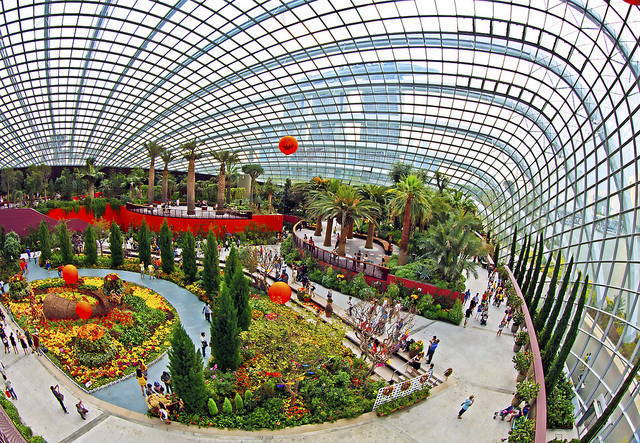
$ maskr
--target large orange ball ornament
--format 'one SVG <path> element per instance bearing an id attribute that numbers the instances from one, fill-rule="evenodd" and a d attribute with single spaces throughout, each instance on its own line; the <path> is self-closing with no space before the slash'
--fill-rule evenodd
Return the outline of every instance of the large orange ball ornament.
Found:
<path id="1" fill-rule="evenodd" d="M 76 282 L 78 278 L 78 272 L 77 268 L 73 265 L 66 265 L 63 269 L 63 276 L 64 280 L 67 284 L 71 284 Z"/>
<path id="2" fill-rule="evenodd" d="M 281 305 L 285 303 L 290 300 L 291 295 L 292 291 L 290 287 L 287 283 L 283 282 L 276 282 L 270 286 L 269 291 L 269 297 L 273 302 Z"/>
<path id="3" fill-rule="evenodd" d="M 82 300 L 76 304 L 76 308 L 75 309 L 77 314 L 81 319 L 85 319 L 85 320 L 91 317 L 92 312 L 92 308 L 90 304 L 86 301 Z"/>
<path id="4" fill-rule="evenodd" d="M 296 152 L 298 145 L 296 138 L 289 136 L 285 136 L 280 139 L 279 144 L 279 148 L 282 153 L 286 155 L 290 155 Z"/>

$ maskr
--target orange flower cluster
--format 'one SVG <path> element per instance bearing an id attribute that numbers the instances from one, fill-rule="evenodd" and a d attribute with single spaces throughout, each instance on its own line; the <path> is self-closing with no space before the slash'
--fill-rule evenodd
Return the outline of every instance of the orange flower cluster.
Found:
<path id="1" fill-rule="evenodd" d="M 105 333 L 105 329 L 101 326 L 97 324 L 91 323 L 80 326 L 77 330 L 77 337 L 81 339 L 92 341 L 92 342 L 100 339 L 104 337 Z"/>

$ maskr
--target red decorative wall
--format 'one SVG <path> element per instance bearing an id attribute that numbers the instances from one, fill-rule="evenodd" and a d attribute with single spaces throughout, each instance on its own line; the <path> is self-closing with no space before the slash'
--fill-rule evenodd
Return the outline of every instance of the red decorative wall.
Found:
<path id="1" fill-rule="evenodd" d="M 248 226 L 253 223 L 259 226 L 264 225 L 270 231 L 282 231 L 283 216 L 278 214 L 274 215 L 254 215 L 252 219 L 214 219 L 192 218 L 166 218 L 170 227 L 174 232 L 183 232 L 188 230 L 195 234 L 205 234 L 210 230 L 217 234 L 242 232 Z M 123 205 L 118 213 L 114 212 L 108 204 L 102 218 L 110 222 L 116 222 L 124 231 L 128 230 L 130 226 L 135 228 L 139 227 L 144 219 L 150 230 L 159 232 L 165 217 L 143 214 L 126 210 Z M 92 213 L 87 213 L 86 208 L 81 207 L 79 212 L 71 212 L 67 214 L 63 209 L 53 209 L 47 215 L 52 218 L 59 220 L 74 218 L 78 218 L 93 224 L 97 222 Z"/>
<path id="2" fill-rule="evenodd" d="M 459 299 L 462 301 L 464 296 L 460 293 L 446 289 L 440 289 L 433 285 L 394 276 L 396 275 L 389 274 L 387 280 L 387 284 L 391 284 L 394 283 L 398 285 L 410 288 L 414 288 L 425 294 L 437 295 L 443 297 L 451 298 L 452 300 Z"/>

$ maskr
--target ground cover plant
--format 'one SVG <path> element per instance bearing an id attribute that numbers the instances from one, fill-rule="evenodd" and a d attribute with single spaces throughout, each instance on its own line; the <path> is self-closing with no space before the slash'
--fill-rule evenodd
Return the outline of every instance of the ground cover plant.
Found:
<path id="1" fill-rule="evenodd" d="M 267 297 L 254 295 L 251 299 L 252 321 L 248 330 L 241 333 L 241 364 L 237 371 L 222 372 L 215 363 L 215 356 L 210 358 L 204 371 L 208 400 L 206 409 L 198 413 L 173 413 L 173 419 L 186 424 L 195 424 L 199 426 L 238 428 L 250 430 L 264 428 L 275 429 L 354 417 L 371 410 L 378 389 L 386 383 L 365 378 L 369 366 L 342 344 L 345 332 L 342 328 L 325 323 L 318 317 L 306 312 L 302 313 L 271 302 Z"/>
<path id="2" fill-rule="evenodd" d="M 32 295 L 20 300 L 6 299 L 18 324 L 32 333 L 38 327 L 41 344 L 48 348 L 48 355 L 57 366 L 75 381 L 89 389 L 94 389 L 117 380 L 133 372 L 139 361 L 149 363 L 164 353 L 169 345 L 168 337 L 177 318 L 175 310 L 163 297 L 148 288 L 123 281 L 112 272 L 104 278 L 90 277 L 80 279 L 73 286 L 65 285 L 63 279 L 59 278 L 31 281 Z M 107 287 L 106 296 L 113 308 L 104 315 L 85 320 L 67 318 L 54 320 L 38 316 L 43 311 L 40 304 L 48 295 L 56 295 L 69 300 L 73 306 L 79 301 L 84 300 L 95 306 L 97 302 L 95 298 L 81 293 L 85 291 L 102 291 L 106 281 Z"/>

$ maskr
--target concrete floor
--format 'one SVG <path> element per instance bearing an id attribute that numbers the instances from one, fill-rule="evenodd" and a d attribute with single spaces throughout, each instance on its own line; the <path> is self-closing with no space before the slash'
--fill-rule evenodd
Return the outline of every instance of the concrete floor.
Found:
<path id="1" fill-rule="evenodd" d="M 429 340 L 434 334 L 442 340 L 433 360 L 437 373 L 452 367 L 454 383 L 425 401 L 387 417 L 379 418 L 370 412 L 356 419 L 276 431 L 252 432 L 187 427 L 177 423 L 167 426 L 142 414 L 140 404 L 144 404 L 135 380 L 124 381 L 111 388 L 113 395 L 107 395 L 108 389 L 93 396 L 82 392 L 43 357 L 8 354 L 2 358 L 19 399 L 15 402 L 25 423 L 49 442 L 85 441 L 95 443 L 121 441 L 160 443 L 166 441 L 208 441 L 359 442 L 414 442 L 428 440 L 441 443 L 476 442 L 496 442 L 507 436 L 509 424 L 492 419 L 494 412 L 510 404 L 515 389 L 516 373 L 511 362 L 513 341 L 510 331 L 497 338 L 496 332 L 504 310 L 491 306 L 488 326 L 482 326 L 472 317 L 467 328 L 417 317 L 412 335 L 415 339 Z M 187 326 L 192 336 L 206 326 L 200 307 L 191 302 L 183 305 L 174 300 L 182 320 L 189 318 Z M 479 277 L 468 279 L 468 286 L 473 294 L 484 291 L 487 283 L 487 272 L 479 267 Z M 143 283 L 164 295 L 182 290 L 167 282 L 144 279 Z M 65 415 L 47 387 L 60 383 L 70 415 Z M 457 414 L 464 399 L 473 394 L 477 400 L 460 421 Z M 82 421 L 73 406 L 81 398 L 90 411 L 87 421 Z M 151 378 L 158 377 L 167 364 L 161 361 L 149 368 Z M 46 271 L 31 266 L 30 279 L 47 278 Z M 334 292 L 334 304 L 347 309 L 347 297 Z M 100 275 L 99 270 L 80 270 L 81 275 Z M 326 289 L 316 283 L 316 293 L 326 297 Z M 137 281 L 134 273 L 121 273 L 125 279 Z"/>

